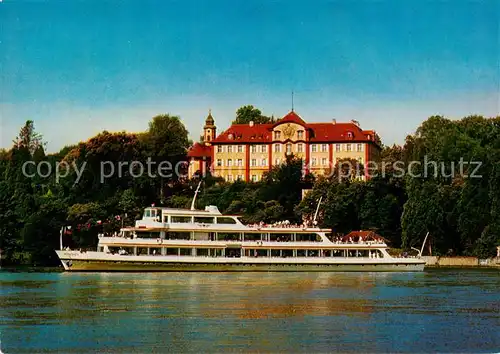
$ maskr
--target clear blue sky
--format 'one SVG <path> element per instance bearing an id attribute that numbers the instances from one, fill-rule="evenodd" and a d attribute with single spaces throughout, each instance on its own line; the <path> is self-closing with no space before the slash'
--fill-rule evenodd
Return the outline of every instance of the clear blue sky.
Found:
<path id="1" fill-rule="evenodd" d="M 306 121 L 359 120 L 363 128 L 377 130 L 386 144 L 399 143 L 430 115 L 439 113 L 455 119 L 473 113 L 494 116 L 499 112 L 500 1 L 426 1 L 422 0 L 392 1 L 167 1 L 121 1 L 3 0 L 0 4 L 0 147 L 8 147 L 25 120 L 34 119 L 36 128 L 45 136 L 50 151 L 55 151 L 67 144 L 84 140 L 104 129 L 115 131 L 144 131 L 152 115 L 163 113 L 179 114 L 195 140 L 199 136 L 204 117 L 210 107 L 220 130 L 226 129 L 238 106 L 252 103 L 268 115 L 283 116 L 291 109 L 291 91 L 295 90 L 295 109 Z"/>

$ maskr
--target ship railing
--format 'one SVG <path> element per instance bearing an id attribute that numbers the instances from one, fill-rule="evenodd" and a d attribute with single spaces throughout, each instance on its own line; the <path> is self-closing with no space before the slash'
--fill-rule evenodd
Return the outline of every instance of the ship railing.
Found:
<path id="1" fill-rule="evenodd" d="M 278 228 L 289 229 L 299 229 L 297 228 L 304 229 L 304 230 L 309 228 L 312 226 L 305 224 L 298 224 L 284 223 L 264 224 L 260 223 L 262 224 L 253 224 L 247 225 L 248 227 L 256 229 Z"/>

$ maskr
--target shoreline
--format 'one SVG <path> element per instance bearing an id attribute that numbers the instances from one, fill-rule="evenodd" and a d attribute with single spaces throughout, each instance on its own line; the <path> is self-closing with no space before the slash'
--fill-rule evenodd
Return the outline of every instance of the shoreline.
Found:
<path id="1" fill-rule="evenodd" d="M 42 267 L 26 266 L 9 266 L 7 267 L 1 267 L 0 272 L 13 273 L 64 273 L 65 271 L 63 267 L 48 267 L 40 266 Z M 453 269 L 460 270 L 473 270 L 500 271 L 500 264 L 488 265 L 446 265 L 430 264 L 426 264 L 423 270 L 436 270 L 440 269 L 445 270 Z M 144 271 L 138 270 L 137 272 L 149 273 L 149 271 L 145 270 Z"/>
<path id="2" fill-rule="evenodd" d="M 459 268 L 463 267 L 472 268 L 485 268 L 500 269 L 500 258 L 496 257 L 485 259 L 480 259 L 476 257 L 460 256 L 421 256 L 426 261 L 425 268 L 440 268 L 444 267 L 449 268 Z"/>
<path id="3" fill-rule="evenodd" d="M 466 269 L 473 270 L 471 269 L 480 270 L 500 270 L 500 265 L 429 265 L 425 264 L 424 270 L 431 269 Z"/>

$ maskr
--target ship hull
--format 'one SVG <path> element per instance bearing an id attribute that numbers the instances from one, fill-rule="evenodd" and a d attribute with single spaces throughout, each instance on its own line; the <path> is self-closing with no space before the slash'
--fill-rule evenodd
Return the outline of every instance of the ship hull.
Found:
<path id="1" fill-rule="evenodd" d="M 207 258 L 203 260 L 197 259 L 193 260 L 156 256 L 154 260 L 150 257 L 128 256 L 108 256 L 115 259 L 103 259 L 106 255 L 100 255 L 94 256 L 85 252 L 80 256 L 76 255 L 66 256 L 60 250 L 58 254 L 66 271 L 109 272 L 113 271 L 122 272 L 128 271 L 137 272 L 259 272 L 420 272 L 424 270 L 425 262 L 414 259 L 392 259 L 383 261 L 371 259 L 330 259 L 326 261 L 318 262 L 312 259 L 303 260 L 293 259 L 280 259 L 271 261 L 267 259 L 239 258 L 229 258 L 225 259 L 217 258 Z"/>

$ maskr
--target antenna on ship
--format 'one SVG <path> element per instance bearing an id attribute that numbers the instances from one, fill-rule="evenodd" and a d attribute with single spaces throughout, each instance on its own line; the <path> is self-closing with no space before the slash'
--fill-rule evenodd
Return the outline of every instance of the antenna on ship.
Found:
<path id="1" fill-rule="evenodd" d="M 320 205 L 322 200 L 322 196 L 321 196 L 318 203 L 315 214 L 313 220 L 313 225 L 316 225 L 317 223 L 317 221 L 316 221 L 319 210 Z"/>
<path id="2" fill-rule="evenodd" d="M 200 179 L 200 181 L 195 192 L 192 202 L 191 206 L 191 210 L 195 210 L 195 201 L 201 185 L 202 181 Z"/>

